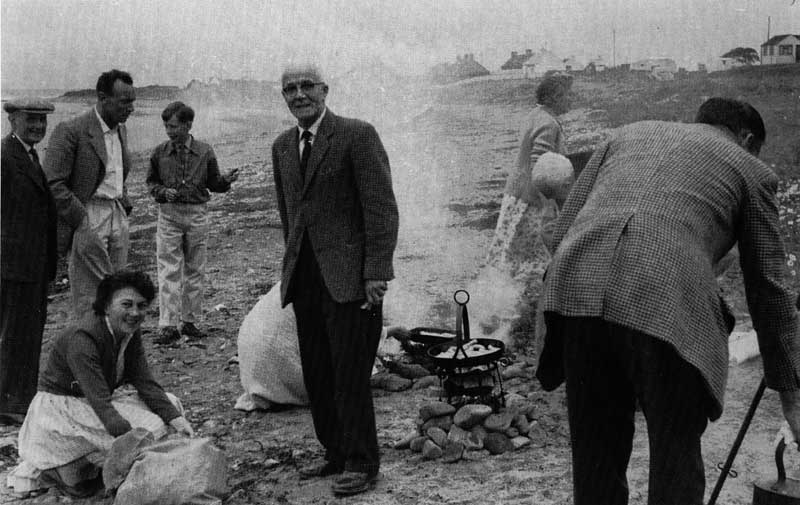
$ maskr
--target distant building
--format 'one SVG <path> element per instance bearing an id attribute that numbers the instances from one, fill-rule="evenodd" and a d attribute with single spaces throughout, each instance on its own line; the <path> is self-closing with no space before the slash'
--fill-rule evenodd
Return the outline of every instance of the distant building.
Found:
<path id="1" fill-rule="evenodd" d="M 532 49 L 526 49 L 524 53 L 519 53 L 513 50 L 509 59 L 500 67 L 502 71 L 515 70 L 521 70 L 525 61 L 529 59 L 533 54 Z"/>
<path id="2" fill-rule="evenodd" d="M 456 63 L 442 63 L 431 68 L 428 73 L 428 78 L 433 82 L 439 84 L 444 84 L 474 77 L 489 75 L 489 71 L 474 59 L 474 55 L 471 52 L 462 56 L 457 56 Z"/>
<path id="3" fill-rule="evenodd" d="M 582 61 L 573 56 L 568 57 L 563 60 L 564 67 L 567 72 L 582 72 L 585 70 L 586 64 Z"/>
<path id="4" fill-rule="evenodd" d="M 599 72 L 603 72 L 607 69 L 607 65 L 601 55 L 595 58 L 591 58 L 586 65 L 584 70 L 589 73 Z"/>
<path id="5" fill-rule="evenodd" d="M 533 79 L 542 77 L 549 71 L 567 71 L 565 60 L 555 55 L 552 51 L 542 48 L 539 52 L 534 54 L 523 63 L 523 69 L 525 78 Z"/>
<path id="6" fill-rule="evenodd" d="M 674 60 L 670 58 L 658 57 L 651 57 L 631 63 L 630 68 L 631 71 L 656 72 L 654 71 L 661 70 L 673 73 L 677 72 L 677 66 Z"/>
<path id="7" fill-rule="evenodd" d="M 761 64 L 775 64 L 800 63 L 800 35 L 785 34 L 772 37 L 761 46 Z"/>

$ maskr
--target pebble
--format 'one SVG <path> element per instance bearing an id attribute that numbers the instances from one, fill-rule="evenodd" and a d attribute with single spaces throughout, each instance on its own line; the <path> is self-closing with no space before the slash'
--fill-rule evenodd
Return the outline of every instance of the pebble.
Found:
<path id="1" fill-rule="evenodd" d="M 502 369 L 501 373 L 501 377 L 505 380 L 509 380 L 513 378 L 524 378 L 529 376 L 529 372 L 527 371 L 525 365 L 517 363 Z"/>
<path id="2" fill-rule="evenodd" d="M 448 415 L 443 416 L 435 417 L 429 419 L 423 423 L 420 429 L 420 433 L 427 433 L 428 429 L 434 427 L 438 427 L 447 432 L 453 424 L 452 416 Z"/>
<path id="3" fill-rule="evenodd" d="M 407 435 L 401 439 L 397 441 L 393 444 L 394 449 L 400 450 L 409 449 L 411 443 L 415 438 L 419 437 L 419 433 L 413 432 Z"/>
<path id="4" fill-rule="evenodd" d="M 446 416 L 451 415 L 457 411 L 454 406 L 448 403 L 439 401 L 440 402 L 429 402 L 420 407 L 419 412 L 420 417 L 425 421 L 435 417 Z"/>
<path id="5" fill-rule="evenodd" d="M 507 437 L 511 439 L 520 435 L 520 433 L 518 429 L 512 426 L 511 425 L 504 433 Z"/>
<path id="6" fill-rule="evenodd" d="M 467 404 L 458 409 L 454 416 L 453 422 L 460 427 L 465 429 L 469 429 L 484 422 L 484 420 L 492 414 L 492 410 L 490 406 L 479 404 Z"/>
<path id="7" fill-rule="evenodd" d="M 479 451 L 484 448 L 484 444 L 485 432 L 483 432 L 483 436 L 480 436 L 479 434 L 472 432 L 467 437 L 464 443 L 466 451 Z"/>
<path id="8" fill-rule="evenodd" d="M 489 451 L 485 450 L 477 450 L 473 451 L 465 451 L 462 455 L 462 459 L 472 461 L 480 461 L 484 459 L 490 455 Z"/>
<path id="9" fill-rule="evenodd" d="M 432 376 L 431 372 L 421 365 L 414 363 L 409 364 L 405 363 L 397 363 L 396 366 L 395 372 L 402 377 L 409 379 L 419 379 L 423 377 Z"/>
<path id="10" fill-rule="evenodd" d="M 453 463 L 459 461 L 462 457 L 465 451 L 465 447 L 463 443 L 451 441 L 447 441 L 447 442 L 443 449 L 443 462 L 448 463 Z"/>
<path id="11" fill-rule="evenodd" d="M 520 435 L 527 435 L 530 430 L 530 423 L 527 418 L 524 414 L 519 414 L 513 419 L 512 426 L 518 430 Z"/>
<path id="12" fill-rule="evenodd" d="M 423 446 L 422 450 L 422 454 L 425 459 L 432 460 L 441 457 L 443 453 L 442 448 L 430 440 L 426 440 Z"/>
<path id="13" fill-rule="evenodd" d="M 425 442 L 429 440 L 427 436 L 418 436 L 410 442 L 410 449 L 414 452 L 421 452 Z"/>
<path id="14" fill-rule="evenodd" d="M 510 439 L 510 443 L 512 444 L 514 450 L 517 450 L 530 444 L 531 440 L 527 437 L 523 436 L 517 436 Z"/>
<path id="15" fill-rule="evenodd" d="M 522 412 L 527 411 L 528 406 L 530 402 L 525 397 L 519 394 L 515 393 L 508 393 L 506 396 L 506 408 L 509 410 L 514 410 L 517 412 Z"/>
<path id="16" fill-rule="evenodd" d="M 454 442 L 459 442 L 464 443 L 467 439 L 469 437 L 470 433 L 462 428 L 454 424 L 450 429 L 447 436 L 447 440 Z"/>
<path id="17" fill-rule="evenodd" d="M 443 430 L 439 427 L 435 426 L 430 428 L 426 432 L 427 435 L 434 443 L 443 448 L 448 439 L 448 434 Z"/>
<path id="18" fill-rule="evenodd" d="M 502 454 L 513 449 L 510 439 L 501 433 L 492 432 L 488 433 L 484 441 L 484 446 L 491 454 L 496 455 Z"/>
<path id="19" fill-rule="evenodd" d="M 439 385 L 439 378 L 433 375 L 429 375 L 424 377 L 419 378 L 418 380 L 414 382 L 413 389 L 417 390 Z"/>
<path id="20" fill-rule="evenodd" d="M 487 431 L 503 433 L 510 427 L 514 416 L 508 412 L 501 412 L 503 413 L 492 414 L 486 418 L 483 424 Z"/>
<path id="21" fill-rule="evenodd" d="M 395 392 L 406 390 L 410 388 L 414 383 L 409 379 L 404 378 L 398 375 L 386 372 L 381 372 L 371 377 L 370 382 L 371 387 L 388 391 Z"/>

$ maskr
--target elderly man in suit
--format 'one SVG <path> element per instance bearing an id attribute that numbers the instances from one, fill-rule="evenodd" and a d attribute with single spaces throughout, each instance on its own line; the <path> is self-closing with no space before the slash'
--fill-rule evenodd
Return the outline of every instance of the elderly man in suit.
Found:
<path id="1" fill-rule="evenodd" d="M 77 321 L 89 310 L 99 283 L 104 277 L 126 266 L 129 246 L 128 217 L 131 208 L 124 183 L 131 166 L 124 123 L 134 110 L 135 92 L 130 74 L 115 69 L 101 74 L 96 84 L 97 102 L 92 109 L 77 117 L 57 125 L 51 136 L 44 166 L 44 170 L 57 205 L 59 216 L 59 247 L 62 253 L 69 251 L 68 269 L 73 305 L 73 316 Z"/>
<path id="2" fill-rule="evenodd" d="M 3 139 L 0 154 L 2 161 L 2 174 L 0 182 L 1 227 L 0 258 L 2 278 L 0 285 L 0 424 L 22 424 L 30 402 L 36 393 L 42 337 L 46 319 L 47 291 L 49 281 L 55 277 L 57 256 L 56 245 L 56 208 L 41 166 L 35 146 L 46 135 L 47 115 L 54 111 L 53 104 L 37 99 L 21 99 L 5 102 L 3 108 L 8 113 L 12 132 Z"/>
<path id="3" fill-rule="evenodd" d="M 800 430 L 800 343 L 793 295 L 784 281 L 784 247 L 778 224 L 777 176 L 756 157 L 765 139 L 765 127 L 758 112 L 745 102 L 712 97 L 700 107 L 695 125 L 645 121 L 623 127 L 594 155 L 571 190 L 554 233 L 555 254 L 549 267 L 542 301 L 547 324 L 547 338 L 537 374 L 545 389 L 553 389 L 565 380 L 573 460 L 575 504 L 625 504 L 628 498 L 626 470 L 631 452 L 636 401 L 646 416 L 650 451 L 649 504 L 702 504 L 705 482 L 700 440 L 708 422 L 721 416 L 728 363 L 728 336 L 733 319 L 719 294 L 713 267 L 737 242 L 749 309 L 763 356 L 766 384 L 779 392 L 786 419 L 795 437 Z"/>
<path id="4" fill-rule="evenodd" d="M 279 135 L 272 147 L 273 171 L 286 248 L 282 276 L 282 302 L 284 306 L 292 301 L 296 317 L 303 374 L 309 397 L 316 435 L 326 451 L 325 461 L 301 470 L 304 478 L 344 473 L 333 483 L 333 491 L 340 496 L 362 492 L 374 485 L 379 469 L 379 455 L 373 406 L 369 381 L 382 327 L 382 302 L 388 281 L 393 278 L 392 258 L 397 239 L 398 217 L 387 155 L 375 129 L 365 122 L 336 116 L 325 105 L 328 88 L 317 68 L 309 65 L 287 69 L 282 76 L 283 97 L 299 124 Z"/>

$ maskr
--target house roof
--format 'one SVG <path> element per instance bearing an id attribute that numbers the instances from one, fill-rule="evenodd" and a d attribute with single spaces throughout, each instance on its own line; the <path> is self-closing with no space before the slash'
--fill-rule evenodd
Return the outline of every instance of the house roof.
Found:
<path id="1" fill-rule="evenodd" d="M 784 34 L 782 35 L 778 35 L 772 37 L 760 46 L 768 46 L 779 45 L 777 44 L 785 39 L 785 38 L 793 36 L 800 39 L 800 35 L 796 34 Z"/>
<path id="2" fill-rule="evenodd" d="M 531 57 L 532 52 L 524 52 L 512 55 L 500 68 L 504 70 L 517 69 L 521 69 L 525 61 Z"/>

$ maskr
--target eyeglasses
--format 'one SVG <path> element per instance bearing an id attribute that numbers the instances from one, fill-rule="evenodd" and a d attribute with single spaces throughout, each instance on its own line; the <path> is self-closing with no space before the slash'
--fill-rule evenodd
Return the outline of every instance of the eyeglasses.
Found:
<path id="1" fill-rule="evenodd" d="M 316 82 L 308 80 L 304 80 L 297 83 L 290 83 L 283 87 L 283 93 L 288 96 L 295 96 L 300 90 L 305 94 L 307 94 L 314 90 L 314 87 L 317 85 L 324 84 L 324 82 Z"/>

